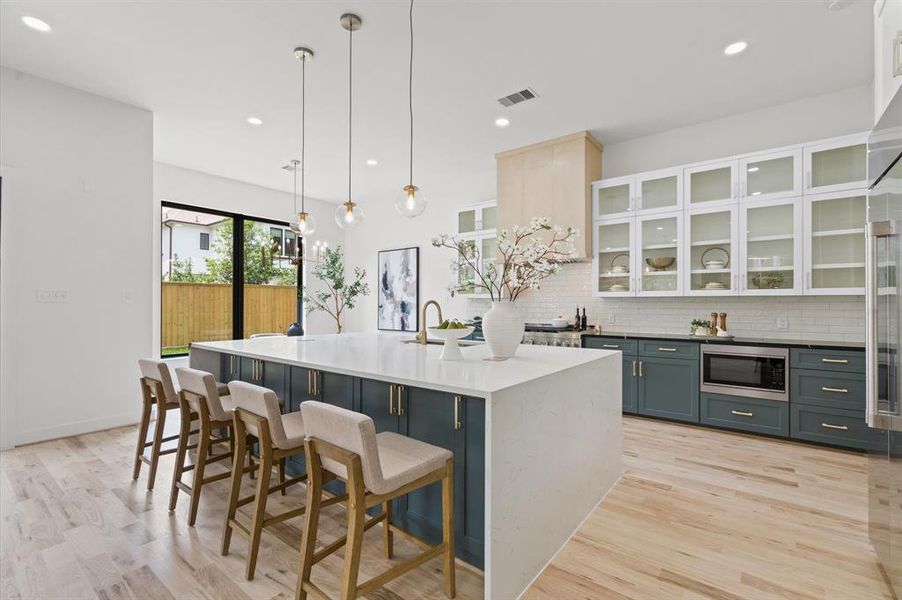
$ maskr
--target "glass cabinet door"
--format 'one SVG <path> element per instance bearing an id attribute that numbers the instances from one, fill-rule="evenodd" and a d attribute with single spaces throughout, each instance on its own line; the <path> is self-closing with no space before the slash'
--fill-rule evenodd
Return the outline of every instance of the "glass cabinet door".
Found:
<path id="1" fill-rule="evenodd" d="M 477 227 L 477 208 L 472 208 L 470 209 L 462 210 L 458 212 L 458 222 L 457 233 L 461 234 L 472 233 L 476 231 Z"/>
<path id="2" fill-rule="evenodd" d="M 738 200 L 738 183 L 736 174 L 737 166 L 737 161 L 725 161 L 684 169 L 685 194 L 687 205 L 696 206 L 719 202 L 732 202 Z"/>
<path id="3" fill-rule="evenodd" d="M 457 277 L 458 289 L 457 293 L 464 295 L 470 295 L 476 293 L 476 274 L 475 265 L 478 264 L 479 257 L 477 255 L 477 240 L 473 239 L 469 239 L 464 241 L 466 250 L 468 253 L 469 262 L 460 257 L 457 258 Z"/>
<path id="4" fill-rule="evenodd" d="M 495 203 L 485 206 L 481 209 L 480 230 L 487 231 L 496 229 L 497 225 L 497 206 Z"/>
<path id="5" fill-rule="evenodd" d="M 596 282 L 595 291 L 597 295 L 630 295 L 634 294 L 633 283 L 633 264 L 632 245 L 634 220 L 632 218 L 606 223 L 596 223 L 595 228 L 595 259 Z"/>
<path id="6" fill-rule="evenodd" d="M 639 234 L 640 248 L 638 269 L 639 275 L 638 295 L 676 295 L 680 292 L 679 267 L 679 238 L 681 234 L 681 214 L 675 214 L 671 216 L 655 218 L 653 217 L 641 218 L 636 221 Z"/>
<path id="7" fill-rule="evenodd" d="M 637 210 L 643 211 L 656 210 L 671 210 L 681 208 L 682 204 L 682 174 L 681 169 L 670 169 L 638 175 L 636 183 L 638 190 Z"/>
<path id="8" fill-rule="evenodd" d="M 810 193 L 828 192 L 867 187 L 867 148 L 865 139 L 856 139 L 852 141 L 832 142 L 804 148 L 805 169 L 806 173 L 805 192 Z"/>
<path id="9" fill-rule="evenodd" d="M 744 257 L 740 292 L 747 295 L 797 294 L 802 289 L 800 285 L 802 236 L 801 227 L 801 199 L 748 203 L 742 206 L 742 220 L 741 227 Z"/>
<path id="10" fill-rule="evenodd" d="M 734 276 L 736 266 L 735 251 L 738 228 L 736 208 L 727 208 L 722 210 L 688 213 L 687 218 L 687 232 L 686 269 L 689 275 L 687 288 L 689 295 L 731 295 L 736 293 L 736 280 Z"/>
<path id="11" fill-rule="evenodd" d="M 802 194 L 801 177 L 801 162 L 802 156 L 801 149 L 787 151 L 745 158 L 740 161 L 740 198 L 758 200 L 797 196 Z"/>
<path id="12" fill-rule="evenodd" d="M 864 227 L 866 220 L 866 193 L 863 191 L 857 195 L 848 193 L 837 193 L 805 199 L 806 231 L 805 238 L 809 245 L 805 252 L 806 268 L 805 292 L 813 293 L 863 293 L 865 282 L 865 244 Z"/>
<path id="13" fill-rule="evenodd" d="M 633 177 L 625 177 L 593 182 L 593 210 L 595 218 L 599 218 L 632 212 L 634 205 L 634 189 L 635 181 Z"/>

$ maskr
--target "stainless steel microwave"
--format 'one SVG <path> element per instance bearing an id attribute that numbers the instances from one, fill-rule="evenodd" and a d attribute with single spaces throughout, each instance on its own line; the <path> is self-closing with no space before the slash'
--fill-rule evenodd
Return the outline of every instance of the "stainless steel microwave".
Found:
<path id="1" fill-rule="evenodd" d="M 701 379 L 700 391 L 706 392 L 784 401 L 789 401 L 788 367 L 789 361 L 789 348 L 720 345 L 722 344 L 701 344 Z"/>

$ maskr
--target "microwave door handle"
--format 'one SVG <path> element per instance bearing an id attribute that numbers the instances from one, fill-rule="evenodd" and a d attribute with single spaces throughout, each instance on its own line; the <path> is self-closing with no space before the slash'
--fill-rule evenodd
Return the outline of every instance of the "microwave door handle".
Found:
<path id="1" fill-rule="evenodd" d="M 865 332 L 866 348 L 866 420 L 868 427 L 877 427 L 878 405 L 878 325 L 877 312 L 878 308 L 877 239 L 881 237 L 888 237 L 892 229 L 891 222 L 887 221 L 869 223 L 866 227 L 865 283 L 866 328 Z"/>

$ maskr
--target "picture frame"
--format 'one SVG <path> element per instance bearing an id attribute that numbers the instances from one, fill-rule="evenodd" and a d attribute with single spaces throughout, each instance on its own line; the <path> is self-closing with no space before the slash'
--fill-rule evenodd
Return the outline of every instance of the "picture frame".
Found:
<path id="1" fill-rule="evenodd" d="M 392 331 L 417 332 L 419 328 L 419 246 L 378 251 L 377 261 L 377 329 L 381 331 Z"/>

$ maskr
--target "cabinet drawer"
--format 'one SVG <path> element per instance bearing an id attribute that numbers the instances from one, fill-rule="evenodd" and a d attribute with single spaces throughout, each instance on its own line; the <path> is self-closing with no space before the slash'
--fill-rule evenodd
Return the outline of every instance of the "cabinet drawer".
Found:
<path id="1" fill-rule="evenodd" d="M 703 393 L 700 397 L 700 422 L 704 424 L 759 433 L 782 436 L 789 436 L 789 406 L 788 402 L 714 394 Z"/>
<path id="2" fill-rule="evenodd" d="M 790 404 L 790 423 L 791 437 L 799 439 L 859 449 L 867 449 L 867 426 L 864 420 L 864 412 L 819 407 L 817 406 Z"/>
<path id="3" fill-rule="evenodd" d="M 865 355 L 862 351 L 826 350 L 791 348 L 790 368 L 806 368 L 864 374 L 865 370 Z"/>
<path id="4" fill-rule="evenodd" d="M 639 355 L 646 356 L 681 358 L 687 359 L 692 358 L 698 358 L 699 354 L 699 347 L 697 343 L 687 342 L 672 342 L 664 340 L 639 340 Z"/>
<path id="5" fill-rule="evenodd" d="M 859 411 L 863 412 L 865 408 L 865 376 L 856 374 L 808 369 L 791 369 L 790 396 L 793 403 L 813 405 L 825 407 Z"/>
<path id="6" fill-rule="evenodd" d="M 637 340 L 633 339 L 613 338 L 585 337 L 585 348 L 591 348 L 613 350 L 619 350 L 625 355 L 635 355 L 637 351 Z"/>

